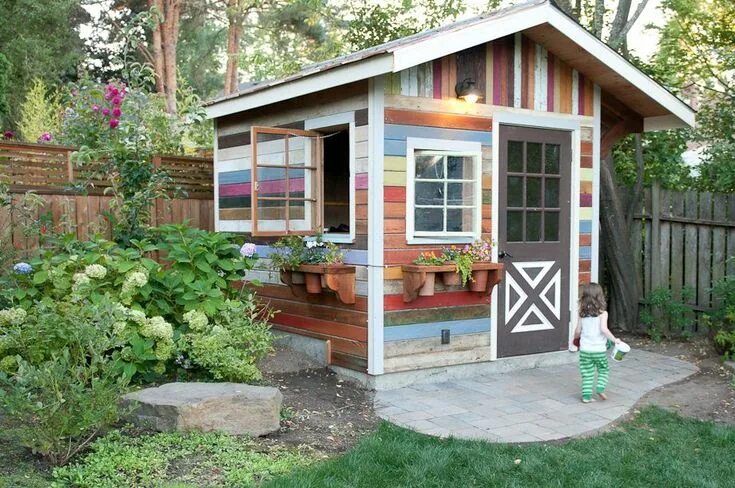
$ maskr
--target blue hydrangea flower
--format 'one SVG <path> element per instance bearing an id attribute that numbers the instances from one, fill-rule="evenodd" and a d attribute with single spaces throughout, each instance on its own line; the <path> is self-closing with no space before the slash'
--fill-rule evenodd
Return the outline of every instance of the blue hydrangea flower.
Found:
<path id="1" fill-rule="evenodd" d="M 29 264 L 24 262 L 20 262 L 16 264 L 15 264 L 13 268 L 14 271 L 19 274 L 30 274 L 33 270 L 32 266 Z"/>

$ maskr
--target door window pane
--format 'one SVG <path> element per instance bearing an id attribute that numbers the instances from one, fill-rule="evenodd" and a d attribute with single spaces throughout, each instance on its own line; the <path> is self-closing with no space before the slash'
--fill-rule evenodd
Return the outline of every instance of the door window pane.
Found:
<path id="1" fill-rule="evenodd" d="M 442 208 L 415 208 L 415 231 L 434 231 L 439 232 L 443 231 L 444 225 L 444 213 Z"/>
<path id="2" fill-rule="evenodd" d="M 507 234 L 507 240 L 510 242 L 523 242 L 523 219 L 524 211 L 507 211 L 507 226 L 506 230 Z"/>
<path id="3" fill-rule="evenodd" d="M 526 180 L 526 207 L 541 207 L 541 178 L 533 177 L 527 177 Z"/>
<path id="4" fill-rule="evenodd" d="M 444 176 L 444 157 L 441 155 L 429 155 L 418 152 L 415 157 L 415 173 L 417 179 L 442 179 Z"/>
<path id="5" fill-rule="evenodd" d="M 541 173 L 542 163 L 542 143 L 534 143 L 528 142 L 527 145 L 526 170 L 527 173 Z"/>
<path id="6" fill-rule="evenodd" d="M 507 164 L 509 172 L 524 172 L 523 155 L 523 149 L 524 143 L 520 141 L 508 141 L 508 160 Z"/>
<path id="7" fill-rule="evenodd" d="M 507 194 L 507 207 L 523 207 L 523 184 L 524 178 L 520 176 L 508 176 L 507 179 L 508 183 Z"/>
<path id="8" fill-rule="evenodd" d="M 541 220 L 542 212 L 538 211 L 527 211 L 526 214 L 526 231 L 525 242 L 536 242 L 541 241 L 541 237 L 542 233 L 541 228 Z"/>
<path id="9" fill-rule="evenodd" d="M 544 214 L 544 241 L 559 241 L 559 212 L 553 212 L 545 211 Z"/>
<path id="10" fill-rule="evenodd" d="M 560 146 L 557 144 L 545 144 L 545 174 L 559 174 L 560 170 Z"/>
<path id="11" fill-rule="evenodd" d="M 444 203 L 444 182 L 417 182 L 415 185 L 415 201 L 417 205 L 435 205 L 442 206 Z"/>
<path id="12" fill-rule="evenodd" d="M 559 185 L 560 181 L 556 178 L 545 178 L 544 204 L 546 208 L 559 208 Z"/>

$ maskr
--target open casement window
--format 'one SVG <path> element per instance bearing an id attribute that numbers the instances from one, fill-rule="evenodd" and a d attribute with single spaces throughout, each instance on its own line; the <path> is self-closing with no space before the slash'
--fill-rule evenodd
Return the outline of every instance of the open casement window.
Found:
<path id="1" fill-rule="evenodd" d="M 321 184 L 323 163 L 322 136 L 319 132 L 290 129 L 263 127 L 251 127 L 252 169 L 252 234 L 262 236 L 278 236 L 287 234 L 306 235 L 316 234 L 322 226 L 322 211 L 323 189 Z"/>

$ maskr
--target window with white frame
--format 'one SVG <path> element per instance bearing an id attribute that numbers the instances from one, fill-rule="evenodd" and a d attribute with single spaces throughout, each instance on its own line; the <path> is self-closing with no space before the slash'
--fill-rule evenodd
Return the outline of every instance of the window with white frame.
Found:
<path id="1" fill-rule="evenodd" d="M 425 242 L 435 239 L 442 242 L 453 239 L 460 241 L 479 237 L 481 218 L 481 144 L 463 141 L 407 138 L 407 237 L 408 241 Z"/>

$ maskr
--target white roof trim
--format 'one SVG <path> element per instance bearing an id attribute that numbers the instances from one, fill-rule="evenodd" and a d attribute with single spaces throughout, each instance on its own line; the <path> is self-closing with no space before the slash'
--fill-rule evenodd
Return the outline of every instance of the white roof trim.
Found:
<path id="1" fill-rule="evenodd" d="M 393 47 L 390 52 L 351 62 L 339 67 L 275 85 L 255 92 L 216 102 L 206 108 L 208 118 L 214 118 L 267 105 L 333 87 L 392 72 L 396 72 L 487 42 L 546 23 L 557 29 L 583 49 L 655 100 L 673 114 L 674 119 L 668 116 L 646 118 L 648 130 L 659 130 L 664 128 L 693 127 L 695 122 L 695 111 L 637 68 L 550 3 L 539 3 L 525 6 L 500 17 L 493 17 L 457 30 L 440 31 L 420 41 Z"/>
<path id="2" fill-rule="evenodd" d="M 254 93 L 224 100 L 205 107 L 207 118 L 215 118 L 267 105 L 305 95 L 329 88 L 367 79 L 390 72 L 393 65 L 393 56 L 389 54 L 384 54 L 326 71 L 285 83 L 280 84 Z"/>

